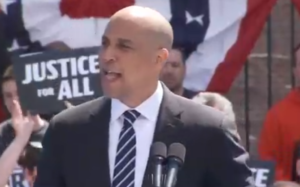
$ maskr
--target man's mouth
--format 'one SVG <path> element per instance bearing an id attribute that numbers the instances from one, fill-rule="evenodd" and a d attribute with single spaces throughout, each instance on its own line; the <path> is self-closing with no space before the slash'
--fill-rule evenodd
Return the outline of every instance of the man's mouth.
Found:
<path id="1" fill-rule="evenodd" d="M 162 80 L 166 82 L 174 82 L 175 79 L 174 78 L 169 76 L 170 77 L 163 77 Z"/>
<path id="2" fill-rule="evenodd" d="M 102 70 L 104 76 L 106 80 L 110 81 L 114 81 L 121 77 L 122 75 L 121 73 L 116 71 Z"/>

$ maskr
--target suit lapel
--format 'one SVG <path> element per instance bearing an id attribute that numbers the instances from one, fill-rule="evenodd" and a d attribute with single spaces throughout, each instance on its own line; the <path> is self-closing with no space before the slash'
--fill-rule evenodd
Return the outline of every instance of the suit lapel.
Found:
<path id="1" fill-rule="evenodd" d="M 94 174 L 95 179 L 94 184 L 101 184 L 101 186 L 111 186 L 110 176 L 109 163 L 108 147 L 109 137 L 109 126 L 110 118 L 111 100 L 108 98 L 104 98 L 101 101 L 99 108 L 98 108 L 92 112 L 91 116 L 91 120 L 90 122 L 93 127 L 91 128 L 98 134 L 95 136 L 93 136 L 93 145 L 95 145 L 94 141 L 95 142 L 96 142 L 97 147 L 91 147 L 94 149 L 93 152 L 94 153 L 93 160 L 95 160 L 95 167 L 93 168 L 95 175 Z M 102 151 L 105 150 L 107 151 Z"/>
<path id="2" fill-rule="evenodd" d="M 183 124 L 180 120 L 180 116 L 182 112 L 181 108 L 175 95 L 171 92 L 169 90 L 163 83 L 163 99 L 160 107 L 159 114 L 157 119 L 153 142 L 163 142 L 168 146 L 175 141 L 176 136 L 175 138 L 174 136 L 178 127 L 183 126 Z M 152 185 L 152 176 L 150 164 L 150 160 L 149 158 L 147 165 L 142 186 L 145 187 L 151 187 Z"/>

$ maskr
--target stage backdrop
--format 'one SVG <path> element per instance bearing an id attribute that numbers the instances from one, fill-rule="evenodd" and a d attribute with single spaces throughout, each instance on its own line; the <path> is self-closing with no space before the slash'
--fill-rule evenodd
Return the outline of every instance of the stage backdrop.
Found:
<path id="1" fill-rule="evenodd" d="M 190 55 L 187 60 L 187 76 L 184 82 L 186 88 L 196 91 L 205 90 L 222 92 L 226 92 L 230 88 L 231 84 L 242 68 L 247 57 L 253 46 L 260 34 L 265 23 L 266 19 L 277 0 L 175 0 L 119 0 L 115 1 L 105 0 L 34 0 L 27 1 L 23 0 L 0 0 L 2 3 L 2 9 L 6 14 L 8 32 L 10 37 L 11 49 L 16 49 L 19 45 L 23 48 L 30 47 L 37 48 L 38 45 L 45 46 L 57 41 L 61 41 L 72 48 L 79 48 L 99 45 L 101 42 L 101 37 L 110 16 L 118 10 L 129 5 L 141 5 L 150 7 L 155 9 L 162 13 L 170 22 L 174 28 L 175 36 L 175 43 L 182 45 Z M 300 9 L 300 0 L 293 0 L 298 9 Z"/>

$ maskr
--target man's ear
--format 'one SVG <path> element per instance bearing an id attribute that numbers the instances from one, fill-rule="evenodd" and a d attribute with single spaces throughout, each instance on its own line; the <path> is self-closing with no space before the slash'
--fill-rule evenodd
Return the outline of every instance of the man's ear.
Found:
<path id="1" fill-rule="evenodd" d="M 159 51 L 157 55 L 157 56 L 156 62 L 159 66 L 160 71 L 164 66 L 169 56 L 169 51 L 165 48 L 164 48 L 160 50 Z"/>
<path id="2" fill-rule="evenodd" d="M 166 48 L 162 48 L 159 52 L 158 56 L 160 59 L 161 63 L 165 63 L 167 60 L 169 56 L 169 52 Z"/>

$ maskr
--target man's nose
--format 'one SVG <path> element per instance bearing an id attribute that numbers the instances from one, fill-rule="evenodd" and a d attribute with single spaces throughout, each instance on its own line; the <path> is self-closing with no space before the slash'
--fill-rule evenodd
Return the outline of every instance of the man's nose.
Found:
<path id="1" fill-rule="evenodd" d="M 166 65 L 164 68 L 164 72 L 167 74 L 172 74 L 173 72 L 172 66 L 171 68 L 169 65 Z"/>
<path id="2" fill-rule="evenodd" d="M 108 47 L 106 48 L 101 50 L 99 55 L 102 62 L 112 62 L 116 60 L 116 55 L 114 49 L 112 47 Z"/>

